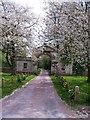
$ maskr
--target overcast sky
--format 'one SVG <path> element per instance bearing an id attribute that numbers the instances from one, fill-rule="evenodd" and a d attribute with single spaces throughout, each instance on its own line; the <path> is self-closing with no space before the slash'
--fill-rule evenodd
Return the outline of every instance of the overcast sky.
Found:
<path id="1" fill-rule="evenodd" d="M 33 9 L 35 13 L 40 14 L 42 13 L 42 6 L 43 6 L 43 1 L 55 1 L 56 2 L 58 1 L 60 2 L 60 1 L 62 2 L 62 1 L 65 2 L 65 1 L 68 1 L 68 2 L 75 2 L 75 1 L 80 1 L 80 0 L 11 0 L 11 1 L 15 1 L 17 3 L 21 4 L 22 5 L 30 6 L 33 7 Z M 89 0 L 86 0 L 86 1 L 89 1 Z M 85 0 L 84 0 L 85 1 Z"/>
<path id="2" fill-rule="evenodd" d="M 42 11 L 43 0 L 13 0 L 11 1 L 15 1 L 15 2 L 20 4 L 23 5 L 33 7 L 34 12 L 38 14 L 40 14 Z"/>

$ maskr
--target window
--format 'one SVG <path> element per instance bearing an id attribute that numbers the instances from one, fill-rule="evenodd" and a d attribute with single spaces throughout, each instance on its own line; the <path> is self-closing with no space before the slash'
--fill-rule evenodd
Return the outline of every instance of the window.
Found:
<path id="1" fill-rule="evenodd" d="M 63 68 L 62 66 L 62 70 L 65 70 L 64 66 Z"/>
<path id="2" fill-rule="evenodd" d="M 27 63 L 24 63 L 24 68 L 27 68 Z"/>

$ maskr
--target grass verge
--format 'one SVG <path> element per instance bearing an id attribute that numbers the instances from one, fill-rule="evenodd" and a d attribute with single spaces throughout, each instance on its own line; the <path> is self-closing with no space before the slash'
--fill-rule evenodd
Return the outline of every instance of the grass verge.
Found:
<path id="1" fill-rule="evenodd" d="M 4 83 L 3 88 L 1 84 L 0 85 L 0 91 L 2 91 L 2 93 L 0 97 L 1 98 L 5 97 L 6 96 L 11 94 L 15 89 L 23 87 L 21 86 L 25 84 L 35 77 L 35 75 L 29 75 L 25 77 L 25 80 L 21 80 L 21 82 L 18 82 L 17 78 L 19 77 L 17 77 L 18 75 L 13 76 L 13 82 L 11 76 L 9 73 L 0 73 L 0 84 L 2 81 L 1 80 L 3 76 L 4 78 Z"/>
<path id="2" fill-rule="evenodd" d="M 87 83 L 87 77 L 75 76 L 65 76 L 62 78 L 66 79 L 66 82 L 70 82 L 70 89 L 74 89 L 76 85 L 77 86 L 78 85 L 80 89 L 79 96 L 79 100 L 77 101 L 75 101 L 69 97 L 68 93 L 64 87 L 62 85 L 58 79 L 57 81 L 57 77 L 53 76 L 51 76 L 51 78 L 52 80 L 58 95 L 60 96 L 62 100 L 63 100 L 74 109 L 77 109 L 79 107 L 86 106 L 90 105 L 90 104 L 87 100 L 88 96 L 88 91 L 90 87 Z"/>

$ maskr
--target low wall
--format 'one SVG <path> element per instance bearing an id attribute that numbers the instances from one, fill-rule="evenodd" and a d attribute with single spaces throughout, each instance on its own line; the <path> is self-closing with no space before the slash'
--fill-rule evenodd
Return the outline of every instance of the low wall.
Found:
<path id="1" fill-rule="evenodd" d="M 11 72 L 11 69 L 8 67 L 2 67 L 4 68 L 0 67 L 0 72 Z"/>

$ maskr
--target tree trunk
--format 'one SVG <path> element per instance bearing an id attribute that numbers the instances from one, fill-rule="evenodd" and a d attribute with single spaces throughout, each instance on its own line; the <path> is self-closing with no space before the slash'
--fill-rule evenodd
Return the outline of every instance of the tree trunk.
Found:
<path id="1" fill-rule="evenodd" d="M 88 65 L 88 77 L 87 82 L 90 83 L 90 65 Z"/>
<path id="2" fill-rule="evenodd" d="M 88 2 L 86 2 L 87 9 L 88 17 L 88 37 L 89 35 L 88 40 L 88 46 L 87 44 L 88 48 L 88 78 L 87 82 L 90 83 L 90 1 Z"/>
<path id="3" fill-rule="evenodd" d="M 88 80 L 87 78 L 88 88 L 90 84 L 90 60 L 88 63 Z M 87 93 L 88 94 L 87 99 L 88 103 L 90 100 L 90 90 L 88 90 Z"/>
<path id="4" fill-rule="evenodd" d="M 16 71 L 16 61 L 15 57 L 16 59 L 15 52 L 15 44 L 12 40 L 10 43 L 10 44 L 7 45 L 6 58 L 7 62 L 11 69 L 11 71 L 10 71 L 12 75 L 15 75 Z"/>
<path id="5" fill-rule="evenodd" d="M 16 73 L 16 71 L 15 67 L 11 67 L 11 75 L 15 75 Z"/>
<path id="6" fill-rule="evenodd" d="M 7 51 L 6 55 L 6 59 L 9 66 L 11 70 L 10 73 L 11 71 L 11 75 L 15 75 L 16 74 L 16 70 L 15 65 L 16 67 L 15 60 L 13 57 L 12 60 L 9 61 L 9 57 L 7 56 L 9 56 Z"/>

